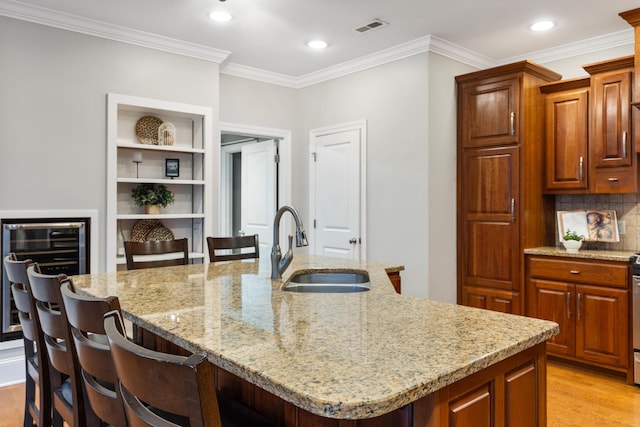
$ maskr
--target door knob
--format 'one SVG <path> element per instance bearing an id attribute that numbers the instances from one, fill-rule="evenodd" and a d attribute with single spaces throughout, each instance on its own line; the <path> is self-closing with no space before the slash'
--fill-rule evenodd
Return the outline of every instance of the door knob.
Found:
<path id="1" fill-rule="evenodd" d="M 354 237 L 353 239 L 352 237 L 349 241 L 350 244 L 355 244 L 357 243 L 357 239 Z"/>

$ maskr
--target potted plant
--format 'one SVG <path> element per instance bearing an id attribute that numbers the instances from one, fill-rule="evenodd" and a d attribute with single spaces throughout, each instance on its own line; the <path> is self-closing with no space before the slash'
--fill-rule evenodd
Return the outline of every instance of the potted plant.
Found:
<path id="1" fill-rule="evenodd" d="M 563 237 L 563 244 L 565 248 L 568 253 L 577 253 L 581 247 L 584 236 L 576 234 L 577 232 L 567 229 Z"/>
<path id="2" fill-rule="evenodd" d="M 164 207 L 174 202 L 174 194 L 162 184 L 142 183 L 132 189 L 131 193 L 134 203 L 138 206 L 144 206 L 146 214 L 158 214 L 160 211 L 160 206 Z"/>

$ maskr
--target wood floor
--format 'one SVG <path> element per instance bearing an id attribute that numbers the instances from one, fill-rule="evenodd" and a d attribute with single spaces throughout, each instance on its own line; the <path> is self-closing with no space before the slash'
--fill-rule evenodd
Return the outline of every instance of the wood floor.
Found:
<path id="1" fill-rule="evenodd" d="M 548 361 L 548 427 L 640 427 L 640 387 L 627 385 L 622 377 L 575 367 L 555 361 Z M 22 426 L 24 384 L 0 388 L 0 427 L 17 427 Z"/>

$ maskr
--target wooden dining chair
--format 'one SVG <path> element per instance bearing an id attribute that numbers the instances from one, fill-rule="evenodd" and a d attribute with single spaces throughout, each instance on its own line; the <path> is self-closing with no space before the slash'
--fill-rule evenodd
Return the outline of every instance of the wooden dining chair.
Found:
<path id="1" fill-rule="evenodd" d="M 86 399 L 81 378 L 80 369 L 68 322 L 65 313 L 60 288 L 62 284 L 71 280 L 63 274 L 57 275 L 46 275 L 41 273 L 36 263 L 28 267 L 27 272 L 34 302 L 40 322 L 50 366 L 50 375 L 53 392 L 52 402 L 53 408 L 53 425 L 62 425 L 62 419 L 70 427 L 91 427 L 100 425 L 100 421 L 92 410 Z"/>
<path id="2" fill-rule="evenodd" d="M 209 253 L 210 262 L 237 260 L 244 259 L 259 258 L 259 243 L 258 234 L 250 236 L 222 237 L 207 237 L 207 242 Z M 251 249 L 248 251 L 243 251 L 243 249 Z"/>
<path id="3" fill-rule="evenodd" d="M 124 241 L 127 270 L 137 269 L 168 266 L 183 265 L 188 264 L 189 249 L 187 238 L 162 241 L 148 241 L 142 242 Z"/>
<path id="4" fill-rule="evenodd" d="M 121 311 L 118 297 L 96 298 L 80 295 L 74 291 L 72 281 L 66 281 L 60 286 L 66 316 L 71 330 L 86 395 L 93 412 L 105 423 L 112 426 L 127 426 L 121 397 L 117 384 L 117 376 L 113 362 L 107 337 L 104 331 L 104 315 L 112 310 Z"/>
<path id="5" fill-rule="evenodd" d="M 19 261 L 15 253 L 11 253 L 4 258 L 4 265 L 7 277 L 10 284 L 22 331 L 25 357 L 25 390 L 24 427 L 31 427 L 35 424 L 39 427 L 49 427 L 52 423 L 52 395 L 48 359 L 44 341 L 44 336 L 41 330 L 39 318 L 32 299 L 27 269 L 32 264 L 31 260 Z"/>
<path id="6" fill-rule="evenodd" d="M 189 426 L 196 427 L 238 427 L 242 426 L 263 427 L 274 426 L 262 416 L 238 402 L 220 405 L 215 386 L 213 365 L 209 362 L 205 354 L 197 353 L 187 357 L 168 354 L 149 350 L 139 346 L 127 339 L 121 315 L 117 310 L 106 314 L 104 320 L 104 328 L 108 338 L 115 367 L 117 372 L 127 420 L 130 427 L 156 426 L 161 427 Z"/>

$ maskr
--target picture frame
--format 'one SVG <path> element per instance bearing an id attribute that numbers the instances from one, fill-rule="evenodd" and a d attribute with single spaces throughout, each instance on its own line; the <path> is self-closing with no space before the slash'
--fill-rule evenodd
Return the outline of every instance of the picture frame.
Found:
<path id="1" fill-rule="evenodd" d="M 584 241 L 589 242 L 619 242 L 620 238 L 615 210 L 600 210 L 589 209 L 589 210 L 557 211 L 559 240 L 560 238 L 561 243 L 567 230 L 571 230 L 582 236 Z"/>
<path id="2" fill-rule="evenodd" d="M 179 159 L 171 158 L 167 158 L 165 161 L 165 176 L 170 178 L 179 177 Z"/>

